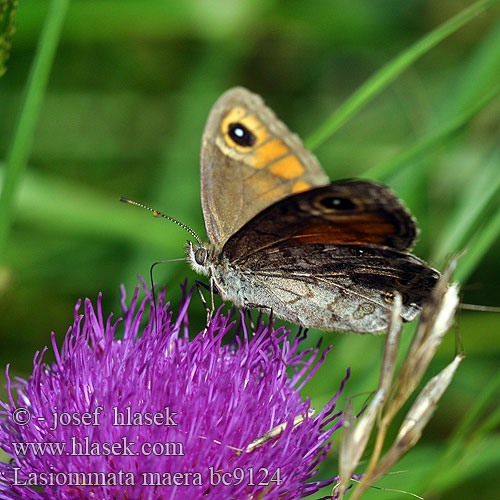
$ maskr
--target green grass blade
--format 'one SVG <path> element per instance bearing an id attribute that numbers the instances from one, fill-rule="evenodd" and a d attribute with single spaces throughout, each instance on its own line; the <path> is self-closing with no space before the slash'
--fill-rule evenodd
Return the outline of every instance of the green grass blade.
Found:
<path id="1" fill-rule="evenodd" d="M 455 274 L 455 278 L 460 282 L 465 282 L 495 241 L 499 238 L 500 232 L 500 208 L 496 213 L 479 231 L 467 248 L 467 252 L 460 261 Z M 500 190 L 496 190 L 498 194 Z"/>
<path id="2" fill-rule="evenodd" d="M 485 35 L 478 47 L 474 49 L 472 56 L 466 61 L 455 76 L 453 86 L 440 107 L 437 114 L 440 121 L 445 121 L 453 116 L 458 112 L 472 105 L 488 91 L 498 80 L 500 64 L 500 19 Z"/>
<path id="3" fill-rule="evenodd" d="M 498 407 L 475 429 L 474 438 L 477 439 L 481 439 L 487 437 L 491 433 L 495 432 L 498 427 L 500 423 L 500 408 Z"/>
<path id="4" fill-rule="evenodd" d="M 477 443 L 473 448 L 469 449 L 462 455 L 447 469 L 443 469 L 436 463 L 432 469 L 430 476 L 432 481 L 427 481 L 427 478 L 421 478 L 422 484 L 426 484 L 426 490 L 422 492 L 423 498 L 444 498 L 443 493 L 448 491 L 452 494 L 445 497 L 448 498 L 461 498 L 455 492 L 460 491 L 460 487 L 472 483 L 479 486 L 484 477 L 496 477 L 496 473 L 500 464 L 500 457 L 497 450 L 500 444 L 500 440 L 497 434 L 492 434 L 481 443 Z M 497 495 L 492 496 L 481 492 L 479 496 L 473 495 L 468 495 L 462 498 L 497 498 Z"/>
<path id="5" fill-rule="evenodd" d="M 441 229 L 439 236 L 436 242 L 436 248 L 432 255 L 432 261 L 438 264 L 442 263 L 450 254 L 458 252 L 469 245 L 467 243 L 476 231 L 488 210 L 500 196 L 500 172 L 498 168 L 498 156 L 500 152 L 500 148 L 496 147 L 487 162 L 479 167 L 474 178 L 463 192 L 461 197 L 457 202 L 457 207 Z M 462 260 L 459 264 L 459 269 L 464 265 Z M 463 260 L 468 261 L 467 253 Z"/>
<path id="6" fill-rule="evenodd" d="M 69 181 L 63 178 L 28 170 L 25 174 L 19 196 L 18 220 L 22 223 L 39 228 L 48 228 L 55 233 L 65 234 L 81 240 L 97 238 L 104 238 L 110 242 L 126 242 L 132 245 L 140 244 L 149 247 L 152 252 L 170 252 L 176 256 L 175 251 L 179 249 L 179 236 L 183 230 L 173 224 L 165 224 L 143 211 L 119 202 L 119 196 L 105 195 L 82 184 Z"/>
<path id="7" fill-rule="evenodd" d="M 449 471 L 451 475 L 461 473 L 456 468 L 457 463 L 465 458 L 463 457 L 469 456 L 469 461 L 483 447 L 481 442 L 488 440 L 488 431 L 493 430 L 492 425 L 497 425 L 500 415 L 498 410 L 494 412 L 485 422 L 480 423 L 483 417 L 484 412 L 495 398 L 500 387 L 500 373 L 497 373 L 483 389 L 475 400 L 473 405 L 468 411 L 450 437 L 447 447 L 443 452 L 439 461 L 436 465 L 436 470 Z M 439 474 L 437 476 L 433 471 L 426 480 L 429 490 L 432 491 L 436 489 L 441 490 L 446 482 Z M 447 480 L 452 484 L 458 481 L 452 478 Z"/>
<path id="8" fill-rule="evenodd" d="M 382 180 L 388 177 L 435 148 L 441 146 L 452 136 L 459 131 L 469 122 L 496 97 L 500 92 L 500 84 L 489 92 L 468 109 L 458 114 L 455 118 L 444 124 L 437 130 L 426 135 L 415 144 L 411 145 L 389 160 L 373 167 L 364 172 L 364 176 L 375 179 Z"/>
<path id="9" fill-rule="evenodd" d="M 479 422 L 485 409 L 489 406 L 500 388 L 500 371 L 489 382 L 475 400 L 473 405 L 468 411 L 451 437 L 446 451 L 443 457 L 449 463 L 441 465 L 445 467 L 455 461 L 461 453 L 466 440 L 477 428 Z"/>
<path id="10" fill-rule="evenodd" d="M 498 2 L 498 0 L 479 0 L 425 36 L 380 69 L 362 85 L 328 118 L 326 122 L 311 135 L 305 143 L 308 148 L 314 150 L 324 142 L 350 118 L 378 93 L 386 87 L 397 77 L 419 58 L 444 39 L 492 5 Z"/>
<path id="11" fill-rule="evenodd" d="M 19 115 L 14 131 L 14 136 L 7 153 L 5 172 L 0 199 L 0 259 L 3 259 L 16 197 L 26 166 L 31 150 L 35 130 L 54 57 L 58 43 L 61 30 L 69 2 L 69 0 L 53 0 L 50 7 L 40 38 L 25 90 Z"/>

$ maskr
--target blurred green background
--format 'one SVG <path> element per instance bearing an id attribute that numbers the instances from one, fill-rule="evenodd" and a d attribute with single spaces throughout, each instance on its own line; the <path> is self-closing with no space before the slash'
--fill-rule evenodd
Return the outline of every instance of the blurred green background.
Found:
<path id="1" fill-rule="evenodd" d="M 377 178 L 393 187 L 420 222 L 421 234 L 415 253 L 440 269 L 449 253 L 470 248 L 459 267 L 464 303 L 500 306 L 499 216 L 500 212 L 500 105 L 500 10 L 497 3 L 430 49 L 388 86 L 380 79 L 374 82 L 374 99 L 347 113 L 349 119 L 319 142 L 317 132 L 350 95 L 376 72 L 424 36 L 473 3 L 459 0 L 382 0 L 377 2 L 350 0 L 302 2 L 295 0 L 178 0 L 73 0 L 64 16 L 65 1 L 22 0 L 16 15 L 16 32 L 6 74 L 0 80 L 0 163 L 2 177 L 17 139 L 26 160 L 14 208 L 0 269 L 0 367 L 11 362 L 11 374 L 29 376 L 35 351 L 49 343 L 52 330 L 60 343 L 72 319 L 76 299 L 104 293 L 104 311 L 118 311 L 119 285 L 123 282 L 131 295 L 139 274 L 147 278 L 152 262 L 182 256 L 187 234 L 173 224 L 152 218 L 147 212 L 119 203 L 120 196 L 131 197 L 179 219 L 204 235 L 199 196 L 199 147 L 205 120 L 214 100 L 227 88 L 241 84 L 262 95 L 278 116 L 309 143 L 332 180 L 349 177 Z M 498 498 L 500 457 L 499 413 L 500 315 L 491 313 L 461 312 L 456 321 L 468 355 L 418 445 L 396 469 L 404 472 L 384 478 L 381 485 L 440 499 Z M 327 333 L 323 343 L 335 345 L 323 367 L 303 391 L 318 409 L 335 393 L 348 365 L 353 371 L 341 400 L 375 390 L 384 338 Z M 59 15 L 64 22 L 59 41 L 56 24 L 49 36 L 57 49 L 52 67 L 47 60 L 48 86 L 39 85 L 40 111 L 32 103 L 33 141 L 18 139 L 30 124 L 16 125 L 25 102 L 24 91 L 45 24 Z M 178 303 L 179 284 L 187 274 L 192 284 L 195 277 L 182 262 L 157 267 L 155 280 L 166 285 L 173 304 Z M 453 358 L 456 340 L 451 333 L 430 368 L 434 375 Z M 337 474 L 336 437 L 329 459 L 321 466 L 321 478 Z M 193 330 L 202 327 L 205 313 L 196 297 L 191 312 Z M 400 494 L 371 489 L 365 498 L 408 498 Z M 315 344 L 320 332 L 311 332 L 309 342 Z M 366 396 L 353 400 L 359 410 Z"/>

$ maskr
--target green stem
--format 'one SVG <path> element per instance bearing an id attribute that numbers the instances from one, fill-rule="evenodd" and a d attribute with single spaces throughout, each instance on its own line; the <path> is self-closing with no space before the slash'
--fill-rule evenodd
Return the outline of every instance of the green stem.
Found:
<path id="1" fill-rule="evenodd" d="M 500 373 L 497 373 L 487 384 L 475 400 L 473 405 L 468 411 L 452 434 L 450 438 L 447 446 L 441 457 L 436 470 L 450 471 L 457 462 L 463 459 L 468 450 L 479 440 L 483 440 L 485 437 L 483 433 L 488 431 L 487 425 L 498 424 L 498 411 L 493 412 L 486 422 L 480 422 L 485 411 L 493 402 L 500 387 Z M 431 474 L 427 480 L 427 491 L 429 492 L 440 489 L 440 482 L 442 479 L 439 475 Z M 471 441 L 470 436 L 474 436 Z"/>
<path id="2" fill-rule="evenodd" d="M 444 39 L 499 0 L 479 0 L 425 36 L 380 69 L 354 92 L 327 120 L 324 124 L 317 129 L 306 141 L 306 146 L 313 150 L 320 146 L 350 118 L 378 93 L 386 87 L 397 77 L 419 58 Z"/>
<path id="3" fill-rule="evenodd" d="M 459 282 L 464 283 L 477 266 L 483 256 L 491 247 L 495 240 L 499 239 L 500 231 L 500 210 L 498 210 L 496 214 L 490 219 L 480 231 L 478 235 L 473 239 L 467 250 L 467 252 L 460 261 L 454 278 Z"/>
<path id="4" fill-rule="evenodd" d="M 0 196 L 0 260 L 3 260 L 16 198 L 32 147 L 33 139 L 52 64 L 58 43 L 69 0 L 52 0 L 37 48 L 36 53 L 25 89 L 20 112 L 14 131 L 14 136 L 7 153 L 2 190 Z"/>
<path id="5" fill-rule="evenodd" d="M 415 144 L 405 149 L 389 160 L 373 167 L 365 171 L 363 175 L 369 178 L 381 180 L 385 179 L 429 151 L 437 147 L 442 146 L 446 139 L 450 137 L 457 132 L 471 120 L 495 98 L 500 94 L 500 86 L 496 86 L 467 110 L 459 114 L 453 119 L 439 127 L 437 131 L 430 133 L 421 139 Z"/>

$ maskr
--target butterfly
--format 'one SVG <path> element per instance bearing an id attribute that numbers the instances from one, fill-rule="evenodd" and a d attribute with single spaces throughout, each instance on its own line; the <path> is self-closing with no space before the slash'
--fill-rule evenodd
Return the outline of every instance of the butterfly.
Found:
<path id="1" fill-rule="evenodd" d="M 226 91 L 211 109 L 203 135 L 201 154 L 201 201 L 208 243 L 187 244 L 187 258 L 194 270 L 208 277 L 220 296 L 240 308 L 258 308 L 271 311 L 273 315 L 308 328 L 366 333 L 381 331 L 387 328 L 395 291 L 403 297 L 402 318 L 407 321 L 413 320 L 439 277 L 439 273 L 409 252 L 417 236 L 417 223 L 394 193 L 381 184 L 365 180 L 343 180 L 330 183 L 315 156 L 305 149 L 299 137 L 291 132 L 264 103 L 261 97 L 241 87 Z"/>
<path id="2" fill-rule="evenodd" d="M 225 92 L 212 107 L 203 133 L 201 153 L 201 202 L 208 243 L 203 243 L 189 227 L 197 242 L 187 241 L 186 258 L 195 271 L 209 277 L 211 289 L 241 309 L 260 309 L 306 328 L 374 334 L 387 328 L 396 291 L 401 294 L 403 303 L 401 314 L 404 321 L 411 321 L 416 317 L 439 276 L 438 272 L 409 252 L 417 236 L 417 223 L 395 194 L 386 186 L 372 181 L 351 179 L 330 182 L 315 156 L 304 147 L 299 137 L 291 132 L 264 103 L 261 97 L 242 87 L 236 87 Z"/>

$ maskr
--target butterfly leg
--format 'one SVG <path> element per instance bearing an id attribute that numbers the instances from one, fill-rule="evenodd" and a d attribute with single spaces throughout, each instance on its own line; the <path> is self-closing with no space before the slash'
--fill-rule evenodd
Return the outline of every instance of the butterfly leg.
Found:
<path id="1" fill-rule="evenodd" d="M 202 281 L 196 280 L 196 285 L 202 302 L 206 311 L 207 315 L 206 324 L 208 329 L 208 327 L 210 320 L 213 316 L 215 310 L 214 299 L 214 294 L 218 294 L 218 292 L 215 288 L 214 280 L 212 276 L 210 276 L 210 284 L 208 285 Z M 203 288 L 210 291 L 210 305 L 209 307 L 202 293 L 201 288 Z"/>
<path id="2" fill-rule="evenodd" d="M 263 306 L 259 306 L 258 308 L 259 310 L 259 314 L 257 320 L 257 324 L 260 324 L 262 320 L 263 312 L 264 314 L 264 309 L 267 309 L 269 313 L 269 324 L 271 324 L 274 322 L 273 311 L 272 307 Z"/>
<path id="3" fill-rule="evenodd" d="M 208 313 L 210 309 L 209 308 L 205 298 L 203 294 L 202 289 L 203 288 L 208 290 L 210 288 L 205 283 L 200 281 L 201 280 L 196 280 L 195 283 L 198 292 L 202 303 L 204 307 L 206 312 Z"/>
<path id="4" fill-rule="evenodd" d="M 212 318 L 213 315 L 215 310 L 214 299 L 214 292 L 215 286 L 214 279 L 212 275 L 210 275 L 210 291 L 211 307 L 209 317 L 207 320 L 207 324 L 208 324 L 208 320 Z"/>
<path id="5" fill-rule="evenodd" d="M 211 281 L 211 285 L 209 285 L 200 280 L 196 280 L 195 283 L 197 289 L 200 296 L 201 301 L 204 307 L 207 314 L 207 318 L 206 322 L 208 326 L 210 320 L 213 315 L 214 309 L 214 294 L 218 294 L 218 292 L 213 285 L 212 280 Z M 203 294 L 202 289 L 210 291 L 211 301 L 211 305 L 209 306 Z"/>
<path id="6" fill-rule="evenodd" d="M 248 316 L 248 318 L 250 325 L 251 330 L 254 334 L 256 331 L 255 324 L 254 324 L 250 309 L 245 309 L 244 314 L 246 316 Z M 260 322 L 260 314 L 257 323 L 258 325 Z"/>
<path id="7" fill-rule="evenodd" d="M 262 314 L 264 310 L 267 310 L 269 314 L 269 325 L 271 325 L 272 324 L 274 320 L 273 315 L 273 311 L 272 307 L 256 304 L 252 303 L 248 303 L 247 305 L 246 303 L 247 310 L 249 314 L 250 315 L 250 309 L 257 309 L 259 310 L 259 314 L 257 322 L 257 324 L 260 324 L 262 318 Z M 251 327 L 255 332 L 255 329 L 252 323 L 251 321 Z M 252 321 L 251 318 L 251 315 L 249 320 Z"/>

